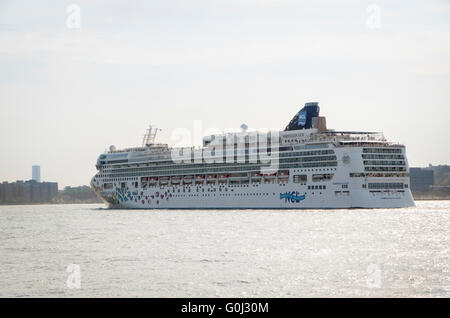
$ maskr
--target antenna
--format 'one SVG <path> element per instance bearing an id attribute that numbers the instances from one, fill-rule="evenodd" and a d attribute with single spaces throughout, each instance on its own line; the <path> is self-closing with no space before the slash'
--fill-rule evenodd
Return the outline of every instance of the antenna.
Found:
<path id="1" fill-rule="evenodd" d="M 158 128 L 153 128 L 151 124 L 148 129 L 147 129 L 143 139 L 142 146 L 143 147 L 148 146 L 154 144 L 156 137 L 157 132 L 163 130 Z"/>

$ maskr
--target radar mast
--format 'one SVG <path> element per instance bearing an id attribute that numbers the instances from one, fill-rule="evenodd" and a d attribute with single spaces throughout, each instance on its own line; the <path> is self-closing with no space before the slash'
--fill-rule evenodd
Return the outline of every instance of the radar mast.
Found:
<path id="1" fill-rule="evenodd" d="M 157 132 L 162 130 L 160 129 L 155 127 L 155 128 L 150 125 L 145 134 L 143 139 L 142 146 L 143 147 L 149 146 L 153 144 L 154 144 L 156 137 Z"/>

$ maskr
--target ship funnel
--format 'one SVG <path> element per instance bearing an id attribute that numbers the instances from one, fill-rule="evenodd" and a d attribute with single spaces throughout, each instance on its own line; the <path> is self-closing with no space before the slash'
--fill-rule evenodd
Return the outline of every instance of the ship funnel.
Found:
<path id="1" fill-rule="evenodd" d="M 313 125 L 313 118 L 319 117 L 320 108 L 317 102 L 307 102 L 304 106 L 292 119 L 286 127 L 285 131 L 314 128 Z"/>

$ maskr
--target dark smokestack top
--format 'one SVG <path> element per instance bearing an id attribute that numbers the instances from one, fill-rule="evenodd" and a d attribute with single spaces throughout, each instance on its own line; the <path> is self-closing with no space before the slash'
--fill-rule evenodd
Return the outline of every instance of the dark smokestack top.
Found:
<path id="1" fill-rule="evenodd" d="M 319 116 L 320 108 L 317 102 L 307 102 L 304 106 L 292 119 L 286 127 L 285 130 L 286 131 L 304 129 L 308 129 L 312 128 L 312 118 Z"/>

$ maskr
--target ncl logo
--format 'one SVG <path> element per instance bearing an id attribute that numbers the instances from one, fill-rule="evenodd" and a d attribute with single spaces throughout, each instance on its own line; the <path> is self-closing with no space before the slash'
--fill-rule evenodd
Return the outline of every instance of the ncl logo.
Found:
<path id="1" fill-rule="evenodd" d="M 293 192 L 280 193 L 280 200 L 285 199 L 285 202 L 298 203 L 306 198 L 306 193 L 302 195 L 299 195 L 299 192 L 295 191 L 291 191 Z"/>
<path id="2" fill-rule="evenodd" d="M 303 126 L 306 124 L 306 112 L 304 111 L 300 111 L 298 115 L 298 125 Z"/>

